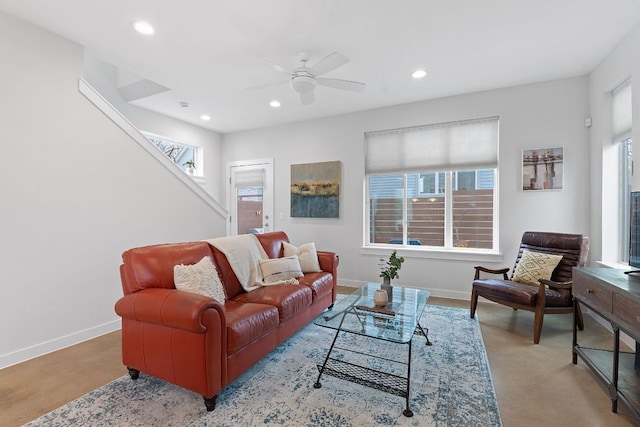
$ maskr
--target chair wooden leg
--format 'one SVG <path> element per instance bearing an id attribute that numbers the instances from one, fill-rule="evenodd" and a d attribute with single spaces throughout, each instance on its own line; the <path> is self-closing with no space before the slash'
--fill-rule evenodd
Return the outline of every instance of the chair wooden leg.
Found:
<path id="1" fill-rule="evenodd" d="M 534 324 L 534 344 L 539 344 L 541 333 L 543 322 L 544 315 L 544 311 L 538 312 L 537 309 L 535 313 Z"/>
<path id="2" fill-rule="evenodd" d="M 474 318 L 477 306 L 478 294 L 476 290 L 472 289 L 471 299 L 470 304 L 470 318 Z"/>

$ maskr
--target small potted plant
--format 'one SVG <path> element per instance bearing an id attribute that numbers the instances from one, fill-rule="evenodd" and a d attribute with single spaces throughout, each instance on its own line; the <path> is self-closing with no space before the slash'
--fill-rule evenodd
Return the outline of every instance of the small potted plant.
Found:
<path id="1" fill-rule="evenodd" d="M 397 257 L 397 251 L 393 251 L 390 256 L 388 260 L 383 259 L 385 258 L 380 258 L 380 262 L 379 265 L 381 269 L 381 272 L 379 276 L 383 278 L 383 283 L 388 285 L 392 279 L 399 278 L 398 272 L 401 268 L 402 264 L 405 260 L 404 257 Z"/>
<path id="2" fill-rule="evenodd" d="M 187 167 L 187 172 L 191 175 L 193 175 L 194 174 L 196 169 L 196 165 L 194 161 L 192 160 L 190 160 L 182 164 Z"/>

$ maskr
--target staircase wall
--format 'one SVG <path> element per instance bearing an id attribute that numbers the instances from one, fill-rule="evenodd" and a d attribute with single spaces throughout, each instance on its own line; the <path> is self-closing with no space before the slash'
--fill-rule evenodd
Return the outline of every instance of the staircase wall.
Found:
<path id="1" fill-rule="evenodd" d="M 185 190 L 186 185 L 78 92 L 78 78 L 83 75 L 84 57 L 83 47 L 0 12 L 0 139 L 5 156 L 0 172 L 0 268 L 3 280 L 0 308 L 0 368 L 118 329 L 121 325 L 112 306 L 122 294 L 118 269 L 123 251 L 131 247 L 166 242 L 198 240 L 225 234 L 225 220 L 214 208 L 194 192 Z"/>

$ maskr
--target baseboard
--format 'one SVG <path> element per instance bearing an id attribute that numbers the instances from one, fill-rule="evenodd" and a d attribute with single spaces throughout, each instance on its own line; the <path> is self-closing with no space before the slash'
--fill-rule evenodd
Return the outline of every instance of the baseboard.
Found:
<path id="1" fill-rule="evenodd" d="M 115 320 L 97 326 L 35 345 L 2 355 L 0 355 L 0 370 L 16 364 L 59 350 L 117 330 L 121 328 L 121 320 Z"/>

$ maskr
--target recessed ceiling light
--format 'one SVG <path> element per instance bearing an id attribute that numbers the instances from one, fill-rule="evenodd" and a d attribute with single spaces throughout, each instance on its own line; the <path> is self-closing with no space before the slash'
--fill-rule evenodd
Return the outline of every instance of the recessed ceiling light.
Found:
<path id="1" fill-rule="evenodd" d="M 145 21 L 136 21 L 132 23 L 132 24 L 135 30 L 140 33 L 146 35 L 150 35 L 154 34 L 155 30 L 151 24 Z"/>
<path id="2" fill-rule="evenodd" d="M 277 100 L 272 100 L 269 105 L 272 107 L 276 108 L 281 106 L 281 103 Z"/>
<path id="3" fill-rule="evenodd" d="M 209 115 L 205 114 L 204 114 L 200 116 L 201 120 L 206 121 L 212 120 L 211 119 L 211 117 Z"/>
<path id="4" fill-rule="evenodd" d="M 421 69 L 417 70 L 412 73 L 412 77 L 415 79 L 419 79 L 425 77 L 427 73 L 425 70 Z"/>

